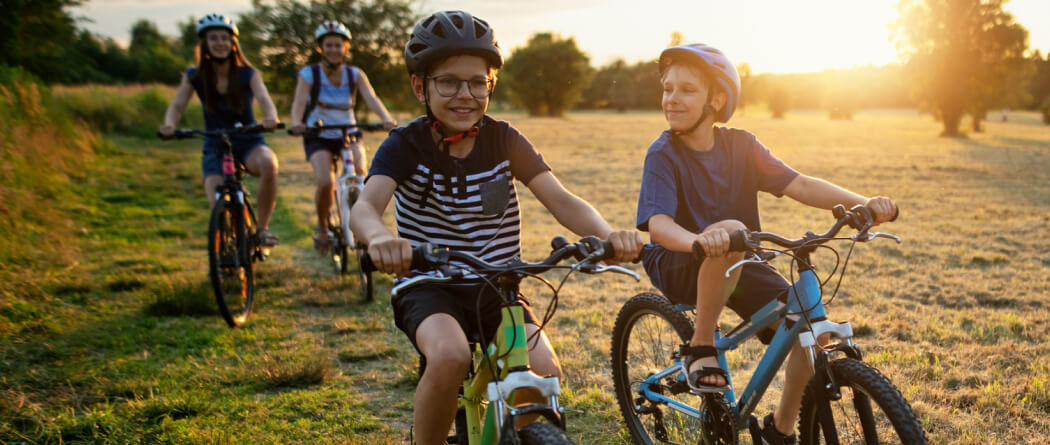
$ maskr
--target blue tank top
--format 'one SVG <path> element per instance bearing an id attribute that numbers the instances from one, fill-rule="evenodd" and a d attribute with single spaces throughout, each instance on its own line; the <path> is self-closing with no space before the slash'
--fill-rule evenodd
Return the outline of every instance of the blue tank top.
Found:
<path id="1" fill-rule="evenodd" d="M 255 124 L 256 120 L 252 111 L 253 95 L 250 82 L 256 70 L 250 67 L 239 67 L 239 85 L 229 85 L 228 88 L 240 88 L 242 100 L 241 112 L 237 113 L 229 108 L 225 94 L 218 94 L 215 103 L 216 113 L 210 113 L 204 104 L 203 89 L 203 79 L 197 75 L 197 67 L 187 69 L 186 74 L 198 97 L 202 104 L 206 130 L 212 131 L 219 129 L 235 127 L 237 123 L 246 126 Z M 264 140 L 261 134 L 236 134 L 231 136 L 231 141 L 234 145 L 247 144 L 263 144 Z M 207 138 L 208 142 L 222 144 L 218 138 Z"/>

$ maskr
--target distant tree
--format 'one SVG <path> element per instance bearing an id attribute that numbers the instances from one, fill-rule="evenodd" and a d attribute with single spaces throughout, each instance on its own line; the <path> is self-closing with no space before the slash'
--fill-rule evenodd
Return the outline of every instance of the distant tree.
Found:
<path id="1" fill-rule="evenodd" d="M 0 64 L 19 66 L 47 82 L 67 82 L 76 77 L 74 71 L 80 68 L 65 61 L 67 48 L 77 37 L 75 21 L 66 9 L 82 4 L 82 0 L 8 0 L 4 5 L 0 20 Z"/>
<path id="2" fill-rule="evenodd" d="M 633 107 L 640 109 L 660 109 L 662 98 L 662 88 L 658 64 L 658 60 L 654 60 L 636 63 L 631 69 L 634 85 L 633 89 L 635 98 Z"/>
<path id="3" fill-rule="evenodd" d="M 197 17 L 190 15 L 185 22 L 180 21 L 176 23 L 179 30 L 179 34 L 176 38 L 176 51 L 182 58 L 193 63 L 195 60 L 195 51 L 199 42 L 199 38 L 196 32 L 196 27 Z"/>
<path id="4" fill-rule="evenodd" d="M 372 85 L 387 105 L 396 108 L 414 107 L 418 105 L 407 87 L 407 73 L 403 64 L 404 46 L 418 17 L 413 11 L 412 0 L 337 0 L 303 3 L 293 0 L 277 0 L 270 2 L 252 1 L 252 10 L 239 18 L 240 41 L 248 60 L 263 70 L 267 86 L 273 92 L 289 95 L 294 91 L 299 69 L 308 64 L 320 61 L 313 34 L 316 27 L 325 20 L 339 20 L 347 26 L 353 36 L 350 53 L 350 62 L 366 72 Z"/>
<path id="5" fill-rule="evenodd" d="M 573 37 L 562 39 L 551 33 L 537 33 L 530 38 L 526 46 L 515 49 L 505 63 L 502 73 L 506 79 L 513 97 L 533 116 L 561 116 L 578 101 L 592 74 L 588 56 L 578 48 Z"/>
<path id="6" fill-rule="evenodd" d="M 775 85 L 770 89 L 767 101 L 767 105 L 774 119 L 782 119 L 791 106 L 792 97 L 788 88 L 782 85 Z"/>
<path id="7" fill-rule="evenodd" d="M 1012 89 L 1020 87 L 1007 83 L 1016 78 L 1012 71 L 1020 65 L 1012 62 L 1022 57 L 1027 45 L 1027 31 L 1002 9 L 1002 0 L 901 0 L 898 6 L 900 17 L 895 26 L 895 35 L 900 53 L 907 59 L 913 91 L 922 106 L 933 111 L 943 124 L 943 136 L 959 135 L 958 127 L 963 115 L 968 112 L 980 119 L 988 108 L 994 105 L 997 99 L 1012 94 Z"/>
<path id="8" fill-rule="evenodd" d="M 671 47 L 681 45 L 684 43 L 684 35 L 679 31 L 673 31 L 670 35 L 670 39 L 668 47 Z"/>
<path id="9" fill-rule="evenodd" d="M 1031 57 L 1033 75 L 1029 85 L 1029 102 L 1025 108 L 1038 109 L 1041 104 L 1044 100 L 1050 100 L 1050 53 L 1045 60 L 1037 49 Z"/>
<path id="10" fill-rule="evenodd" d="M 161 34 L 154 23 L 145 19 L 140 19 L 131 28 L 128 52 L 135 65 L 135 75 L 133 80 L 144 83 L 157 82 L 172 84 L 179 82 L 183 69 L 187 65 L 187 61 L 174 52 L 174 39 Z"/>

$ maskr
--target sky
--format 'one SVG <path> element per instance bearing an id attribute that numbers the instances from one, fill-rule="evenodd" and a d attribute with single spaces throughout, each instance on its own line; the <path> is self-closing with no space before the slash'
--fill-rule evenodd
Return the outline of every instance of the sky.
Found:
<path id="1" fill-rule="evenodd" d="M 492 25 L 505 57 L 536 32 L 552 31 L 564 37 L 574 37 L 580 49 L 590 56 L 592 66 L 602 66 L 621 58 L 630 63 L 653 59 L 669 44 L 672 31 L 679 31 L 687 42 L 702 42 L 722 49 L 735 64 L 748 63 L 754 73 L 808 72 L 873 64 L 882 65 L 899 61 L 889 26 L 897 19 L 896 0 L 747 0 L 725 1 L 695 0 L 644 1 L 630 0 L 422 0 L 417 3 L 420 14 L 449 9 L 462 9 L 486 20 Z M 126 43 L 131 25 L 140 18 L 152 19 L 163 34 L 176 35 L 178 22 L 216 12 L 234 17 L 250 9 L 250 0 L 88 0 L 86 4 L 72 11 L 81 20 L 79 26 Z M 1050 0 L 1009 0 L 1004 7 L 1029 31 L 1029 47 L 1046 55 L 1050 50 Z"/>

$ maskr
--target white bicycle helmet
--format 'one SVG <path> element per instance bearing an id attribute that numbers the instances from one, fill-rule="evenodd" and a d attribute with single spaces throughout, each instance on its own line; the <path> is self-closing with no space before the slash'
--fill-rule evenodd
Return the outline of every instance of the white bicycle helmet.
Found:
<path id="1" fill-rule="evenodd" d="M 342 23 L 332 20 L 327 20 L 318 26 L 314 33 L 315 39 L 319 45 L 324 36 L 335 34 L 342 37 L 349 42 L 352 39 L 350 31 Z"/>
<path id="2" fill-rule="evenodd" d="M 197 22 L 196 29 L 198 36 L 202 36 L 207 29 L 216 28 L 228 29 L 234 36 L 238 36 L 238 30 L 236 26 L 231 20 L 220 14 L 212 13 L 203 17 Z"/>

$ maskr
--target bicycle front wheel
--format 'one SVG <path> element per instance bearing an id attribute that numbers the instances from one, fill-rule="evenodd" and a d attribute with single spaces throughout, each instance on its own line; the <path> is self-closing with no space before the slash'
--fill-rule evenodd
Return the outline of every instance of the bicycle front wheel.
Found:
<path id="1" fill-rule="evenodd" d="M 538 422 L 534 422 L 525 426 L 518 432 L 518 436 L 522 445 L 572 445 L 572 441 L 565 432 L 556 426 L 549 423 Z"/>
<path id="2" fill-rule="evenodd" d="M 852 358 L 843 358 L 827 363 L 842 396 L 839 400 L 830 401 L 830 414 L 834 422 L 834 431 L 822 424 L 820 410 L 826 399 L 820 378 L 811 379 L 805 390 L 800 415 L 800 443 L 813 445 L 832 442 L 831 435 L 836 435 L 839 444 L 927 444 L 927 439 L 910 406 L 892 383 L 875 368 Z"/>
<path id="3" fill-rule="evenodd" d="M 253 300 L 254 282 L 250 248 L 244 212 L 239 210 L 239 206 L 225 199 L 221 199 L 216 202 L 211 215 L 208 234 L 209 276 L 221 314 L 231 328 L 236 328 L 246 322 L 252 308 Z"/>
<path id="4" fill-rule="evenodd" d="M 702 421 L 698 418 L 673 409 L 665 402 L 652 400 L 641 391 L 641 384 L 655 373 L 674 365 L 677 347 L 692 337 L 693 325 L 686 315 L 676 309 L 665 297 L 650 293 L 642 293 L 628 300 L 618 314 L 613 331 L 611 355 L 614 386 L 618 403 L 632 437 L 637 444 L 696 443 L 702 436 Z M 701 398 L 691 393 L 684 382 L 677 381 L 678 371 L 663 380 L 649 383 L 650 390 L 690 407 L 701 407 Z"/>

